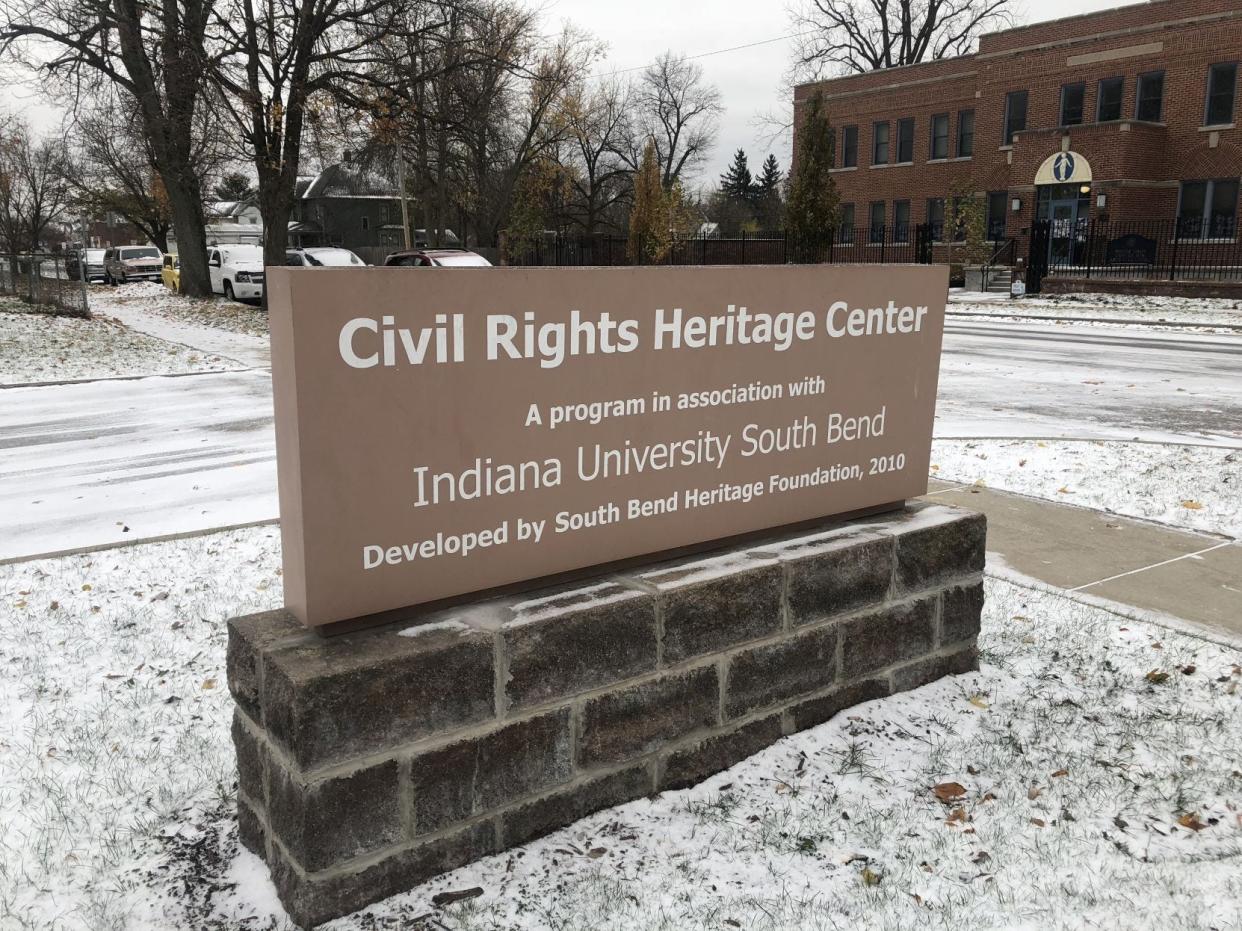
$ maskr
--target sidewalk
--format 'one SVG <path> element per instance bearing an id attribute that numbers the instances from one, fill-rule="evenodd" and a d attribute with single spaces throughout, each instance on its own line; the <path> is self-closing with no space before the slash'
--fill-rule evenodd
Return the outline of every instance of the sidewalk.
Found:
<path id="1" fill-rule="evenodd" d="M 1138 610 L 1183 620 L 1207 634 L 1242 642 L 1242 542 L 1175 529 L 1105 513 L 977 487 L 931 480 L 927 499 L 968 507 L 983 512 L 988 518 L 989 567 L 1007 568 L 1059 588 Z"/>
<path id="2" fill-rule="evenodd" d="M 135 331 L 153 337 L 232 360 L 247 368 L 270 368 L 270 346 L 267 338 L 224 330 L 171 319 L 136 307 L 123 304 L 110 304 L 101 311 Z"/>

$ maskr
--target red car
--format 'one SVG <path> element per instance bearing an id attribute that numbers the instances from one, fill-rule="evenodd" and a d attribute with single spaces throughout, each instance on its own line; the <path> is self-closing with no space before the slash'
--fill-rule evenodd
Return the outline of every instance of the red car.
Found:
<path id="1" fill-rule="evenodd" d="M 464 249 L 442 248 L 425 248 L 394 253 L 387 256 L 384 265 L 390 267 L 491 267 L 491 263 L 482 256 Z"/>

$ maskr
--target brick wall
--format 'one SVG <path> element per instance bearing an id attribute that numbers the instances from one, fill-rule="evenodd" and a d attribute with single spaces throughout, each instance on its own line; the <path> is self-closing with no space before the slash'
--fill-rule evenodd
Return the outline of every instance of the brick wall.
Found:
<path id="1" fill-rule="evenodd" d="M 227 677 L 236 703 L 233 733 L 238 762 L 238 814 L 241 842 L 267 861 L 280 897 L 293 919 L 306 927 L 348 913 L 475 859 L 534 838 L 604 808 L 667 789 L 689 786 L 757 752 L 785 735 L 826 721 L 845 707 L 976 667 L 985 537 L 984 517 L 961 509 L 921 504 L 879 517 L 771 540 L 608 579 L 594 584 L 455 609 L 416 626 L 398 625 L 327 639 L 305 630 L 284 611 L 230 621 Z"/>
<path id="2" fill-rule="evenodd" d="M 859 165 L 855 170 L 833 172 L 843 202 L 856 204 L 858 226 L 864 223 L 869 202 L 885 201 L 890 218 L 893 200 L 910 199 L 913 223 L 925 222 L 927 198 L 946 197 L 955 184 L 978 192 L 1005 191 L 1023 201 L 1020 212 L 1007 212 L 1007 234 L 1019 232 L 1033 221 L 1036 195 L 1033 178 L 1041 162 L 1067 145 L 1090 160 L 1094 174 L 1090 219 L 1104 212 L 1113 220 L 1172 219 L 1176 212 L 1178 180 L 1242 177 L 1242 77 L 1237 92 L 1235 125 L 1202 131 L 1209 64 L 1242 60 L 1242 11 L 1235 0 L 1159 0 L 1152 2 L 985 35 L 977 54 L 799 86 L 795 91 L 795 126 L 807 101 L 817 90 L 824 93 L 831 122 L 838 129 L 851 124 L 859 126 Z M 932 115 L 951 113 L 951 144 L 956 138 L 958 110 L 975 109 L 975 146 L 971 159 L 929 162 Z M 902 116 L 915 118 L 914 160 L 912 165 L 870 168 L 874 122 L 887 120 L 893 127 Z M 1165 71 L 1163 115 L 1159 124 L 1134 122 L 1138 74 L 1158 70 Z M 1006 93 L 1015 90 L 1028 90 L 1027 131 L 1018 134 L 1010 148 L 1002 144 Z M 1123 77 L 1122 120 L 1095 125 L 1099 80 Z M 1059 127 L 1062 84 L 1085 82 L 1084 125 Z M 1095 205 L 1096 193 L 1108 193 L 1107 205 L 1101 212 Z"/>

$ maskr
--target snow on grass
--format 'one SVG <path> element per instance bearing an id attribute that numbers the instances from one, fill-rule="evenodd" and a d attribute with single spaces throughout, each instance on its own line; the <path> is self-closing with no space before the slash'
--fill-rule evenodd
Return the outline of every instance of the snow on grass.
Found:
<path id="1" fill-rule="evenodd" d="M 1030 319 L 1115 319 L 1157 325 L 1162 322 L 1202 324 L 1206 327 L 1242 325 L 1242 300 L 1231 298 L 1193 298 L 1146 295 L 1118 295 L 1098 293 L 1059 295 L 1040 295 L 1014 300 L 1003 294 L 985 294 L 977 292 L 951 291 L 949 299 L 948 311 L 1010 315 Z"/>
<path id="2" fill-rule="evenodd" d="M 932 477 L 956 482 L 981 483 L 988 487 L 1155 521 L 1178 527 L 1221 534 L 1236 538 L 1242 537 L 1242 451 L 1231 449 L 1100 441 L 1078 442 L 1019 440 L 935 440 L 932 449 Z"/>
<path id="3" fill-rule="evenodd" d="M 107 931 L 132 927 L 134 907 L 149 896 L 134 858 L 153 848 L 158 837 L 175 835 L 197 806 L 231 804 L 236 783 L 228 727 L 231 705 L 224 673 L 227 616 L 276 606 L 281 600 L 278 529 L 264 528 L 0 567 L 0 799 L 0 928 Z"/>
<path id="4" fill-rule="evenodd" d="M 0 385 L 9 385 L 108 377 L 216 371 L 237 367 L 233 361 L 137 333 L 114 321 L 98 317 L 89 320 L 32 312 L 20 301 L 0 299 Z"/>
<path id="5" fill-rule="evenodd" d="M 268 333 L 267 316 L 259 306 L 220 299 L 195 299 L 171 292 L 160 283 L 150 282 L 135 282 L 115 287 L 91 286 L 90 302 L 93 313 L 114 314 L 117 307 L 132 307 L 176 322 L 194 324 L 242 334 L 266 337 Z"/>
<path id="6" fill-rule="evenodd" d="M 539 841 L 468 866 L 328 926 L 331 930 L 432 928 L 416 918 L 430 914 L 453 931 L 489 929 L 884 928 L 1225 928 L 1242 923 L 1242 655 L 1175 632 L 1121 618 L 1061 596 L 989 578 L 981 644 L 983 670 L 849 710 L 821 727 L 793 736 L 701 785 L 605 811 Z M 237 847 L 229 698 L 224 682 L 225 618 L 280 603 L 278 531 L 266 527 L 0 567 L 0 694 L 6 713 L 0 731 L 0 927 L 51 929 L 289 929 L 261 862 Z M 438 892 L 478 886 L 484 894 L 440 911 L 430 901 Z M 931 789 L 951 781 L 963 786 L 963 797 L 941 802 Z"/>

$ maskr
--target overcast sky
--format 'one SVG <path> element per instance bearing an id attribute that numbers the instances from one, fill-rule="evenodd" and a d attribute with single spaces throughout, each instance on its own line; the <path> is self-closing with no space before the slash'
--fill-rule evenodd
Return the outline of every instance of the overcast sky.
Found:
<path id="1" fill-rule="evenodd" d="M 784 169 L 789 161 L 788 140 L 769 147 L 758 138 L 765 133 L 752 125 L 757 115 L 789 108 L 790 102 L 777 92 L 791 55 L 786 0 L 542 0 L 549 27 L 569 20 L 599 36 L 608 46 L 607 57 L 598 70 L 636 72 L 667 48 L 685 56 L 698 56 L 706 78 L 721 90 L 726 110 L 721 121 L 717 145 L 705 172 L 695 183 L 710 183 L 722 172 L 737 148 L 746 149 L 754 172 L 771 149 Z M 1130 0 L 1015 0 L 1015 16 L 1023 24 L 1122 5 Z M 39 129 L 53 130 L 60 120 L 55 111 L 40 105 L 36 87 L 8 84 L 0 94 L 0 101 L 11 111 L 24 112 Z"/>

